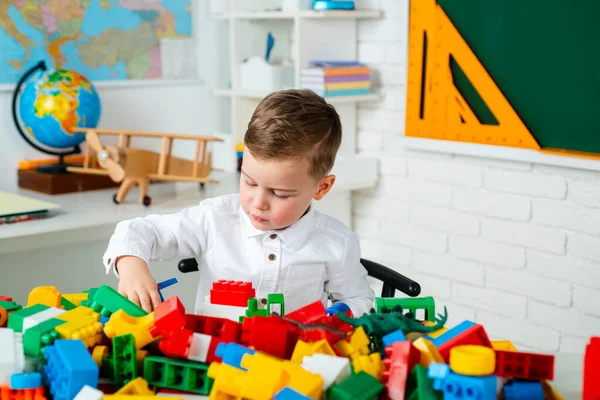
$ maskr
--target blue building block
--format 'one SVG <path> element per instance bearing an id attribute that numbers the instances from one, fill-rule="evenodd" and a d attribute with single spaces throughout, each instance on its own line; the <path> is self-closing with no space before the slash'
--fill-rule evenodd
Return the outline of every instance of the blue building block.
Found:
<path id="1" fill-rule="evenodd" d="M 382 337 L 383 345 L 385 347 L 390 346 L 394 344 L 396 342 L 406 341 L 406 338 L 401 329 L 398 330 L 390 333 Z"/>
<path id="2" fill-rule="evenodd" d="M 217 345 L 215 352 L 216 356 L 222 358 L 222 362 L 240 369 L 247 371 L 247 369 L 241 366 L 241 362 L 242 358 L 245 354 L 255 354 L 255 350 L 253 350 L 233 342 L 229 343 L 224 343 L 222 342 Z"/>
<path id="3" fill-rule="evenodd" d="M 434 380 L 433 388 L 444 392 L 444 400 L 496 400 L 497 376 L 491 375 L 478 377 L 461 375 L 451 372 L 449 365 L 432 362 L 429 367 L 428 373 L 428 377 Z"/>
<path id="4" fill-rule="evenodd" d="M 42 377 L 40 373 L 34 372 L 27 373 L 22 373 L 12 374 L 10 378 L 10 388 L 14 390 L 31 389 L 38 388 L 42 386 Z"/>
<path id="5" fill-rule="evenodd" d="M 164 298 L 162 292 L 160 291 L 171 286 L 179 282 L 176 278 L 171 278 L 169 279 L 161 282 L 157 284 L 157 288 L 159 293 L 159 295 L 161 302 L 164 302 Z"/>
<path id="6" fill-rule="evenodd" d="M 309 400 L 310 398 L 288 387 L 285 387 L 272 397 L 275 400 Z"/>
<path id="7" fill-rule="evenodd" d="M 427 335 L 423 336 L 426 339 L 430 341 L 434 344 L 436 348 L 439 347 L 446 342 L 458 336 L 466 331 L 470 328 L 476 325 L 476 323 L 468 320 L 466 320 L 458 325 L 452 328 L 435 338 L 433 338 Z"/>
<path id="8" fill-rule="evenodd" d="M 505 400 L 544 400 L 545 398 L 542 385 L 540 381 L 531 381 L 515 380 L 510 383 L 504 386 L 504 390 Z"/>
<path id="9" fill-rule="evenodd" d="M 47 382 L 54 400 L 72 400 L 85 385 L 96 388 L 98 384 L 99 374 L 99 368 L 84 344 L 81 340 L 65 340 L 57 339 L 53 345 L 45 347 L 44 356 L 48 363 L 44 367 L 44 376 Z"/>

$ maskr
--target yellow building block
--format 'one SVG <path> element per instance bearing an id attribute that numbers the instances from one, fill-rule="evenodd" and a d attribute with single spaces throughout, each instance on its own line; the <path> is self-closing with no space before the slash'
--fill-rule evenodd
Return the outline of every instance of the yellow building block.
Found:
<path id="1" fill-rule="evenodd" d="M 158 400 L 156 399 L 165 400 L 185 400 L 184 398 L 178 397 L 164 397 L 162 396 L 158 397 L 154 395 L 127 395 L 119 394 L 121 395 L 114 394 L 112 395 L 104 395 L 103 399 L 106 400 Z"/>
<path id="2" fill-rule="evenodd" d="M 546 399 L 549 400 L 564 400 L 564 398 L 557 392 L 555 388 L 551 386 L 549 382 L 545 380 L 541 381 L 544 394 Z"/>
<path id="3" fill-rule="evenodd" d="M 62 339 L 79 339 L 83 341 L 86 347 L 90 348 L 99 343 L 102 339 L 102 331 L 103 327 L 99 320 L 101 315 L 86 307 L 80 306 L 55 317 L 66 322 L 54 328 L 59 334 Z"/>
<path id="4" fill-rule="evenodd" d="M 28 296 L 28 300 L 27 307 L 37 304 L 41 304 L 45 305 L 49 307 L 61 308 L 60 304 L 61 298 L 61 293 L 53 286 L 41 286 L 33 289 Z"/>
<path id="5" fill-rule="evenodd" d="M 241 361 L 241 366 L 249 370 L 248 371 L 241 387 L 240 394 L 242 398 L 257 399 L 271 399 L 274 394 L 280 389 L 284 387 L 289 379 L 288 374 L 284 371 L 282 361 L 277 358 L 261 352 L 257 352 L 253 354 L 245 354 Z"/>
<path id="6" fill-rule="evenodd" d="M 140 349 L 144 347 L 155 339 L 149 332 L 150 327 L 154 325 L 154 311 L 142 317 L 133 317 L 126 313 L 121 309 L 112 314 L 109 321 L 104 325 L 104 333 L 109 338 L 126 334 L 132 334 L 134 338 L 136 349 Z"/>
<path id="7" fill-rule="evenodd" d="M 443 327 L 435 331 L 427 333 L 428 336 L 432 338 L 436 338 L 440 336 L 442 334 L 449 330 L 449 328 L 447 327 Z M 436 323 L 431 321 L 424 321 L 422 324 L 426 326 L 432 326 L 436 325 Z"/>
<path id="8" fill-rule="evenodd" d="M 209 396 L 209 400 L 225 400 L 240 399 L 240 393 L 242 385 L 248 372 L 230 365 L 216 362 L 212 362 L 208 368 L 207 375 L 214 380 Z"/>
<path id="9" fill-rule="evenodd" d="M 74 294 L 62 294 L 62 297 L 77 306 L 80 306 L 82 301 L 84 301 L 88 299 L 88 293 L 76 293 Z"/>
<path id="10" fill-rule="evenodd" d="M 115 393 L 117 395 L 134 395 L 155 396 L 155 393 L 149 388 L 148 383 L 144 378 L 139 377 L 130 381 L 124 386 Z"/>
<path id="11" fill-rule="evenodd" d="M 431 362 L 441 363 L 445 363 L 439 352 L 435 346 L 432 342 L 424 338 L 419 338 L 413 342 L 414 346 L 421 351 L 420 365 L 428 368 Z"/>
<path id="12" fill-rule="evenodd" d="M 324 339 L 314 342 L 305 342 L 301 340 L 298 340 L 291 358 L 291 362 L 300 364 L 304 356 L 307 356 L 315 354 L 322 354 L 336 356 L 336 354 L 329 343 Z"/>
<path id="13" fill-rule="evenodd" d="M 104 360 L 109 354 L 109 350 L 107 346 L 100 346 L 100 345 L 94 347 L 92 353 L 92 357 L 95 363 L 101 368 Z"/>
<path id="14" fill-rule="evenodd" d="M 492 347 L 495 350 L 514 351 L 518 351 L 516 347 L 510 341 L 506 340 L 501 340 L 503 341 L 491 341 Z"/>
<path id="15" fill-rule="evenodd" d="M 376 352 L 369 355 L 361 355 L 355 358 L 352 362 L 353 367 L 355 374 L 362 371 L 374 377 L 380 381 L 382 381 L 384 366 L 380 353 Z"/>
<path id="16" fill-rule="evenodd" d="M 495 351 L 491 348 L 478 345 L 459 345 L 450 349 L 449 360 L 449 364 L 452 371 L 458 374 L 472 376 L 484 376 L 493 374 L 496 367 L 496 358 Z"/>
<path id="17" fill-rule="evenodd" d="M 370 352 L 369 348 L 370 342 L 369 338 L 362 327 L 357 327 L 354 331 L 350 337 L 349 341 L 343 340 L 337 342 L 334 346 L 343 356 L 348 357 L 352 360 L 361 355 L 368 355 Z"/>
<path id="18" fill-rule="evenodd" d="M 321 397 L 323 388 L 324 380 L 320 375 L 305 370 L 301 365 L 288 361 L 283 361 L 283 367 L 287 375 L 288 381 L 285 386 L 289 387 L 294 390 L 312 399 L 318 399 Z M 276 390 L 280 391 L 283 387 Z"/>

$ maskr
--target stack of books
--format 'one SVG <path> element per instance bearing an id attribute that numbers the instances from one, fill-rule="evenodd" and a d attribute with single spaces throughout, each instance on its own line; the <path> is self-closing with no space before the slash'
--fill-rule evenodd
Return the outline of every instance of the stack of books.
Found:
<path id="1" fill-rule="evenodd" d="M 301 70 L 300 79 L 300 87 L 304 89 L 309 89 L 324 97 L 331 96 L 349 96 L 366 95 L 371 92 L 371 70 L 367 65 L 355 62 L 325 61 L 311 61 L 308 67 Z"/>

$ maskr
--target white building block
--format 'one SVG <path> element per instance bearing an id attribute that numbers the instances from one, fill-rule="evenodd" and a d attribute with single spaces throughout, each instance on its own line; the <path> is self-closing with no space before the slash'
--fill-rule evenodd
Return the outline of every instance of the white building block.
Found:
<path id="1" fill-rule="evenodd" d="M 102 400 L 104 397 L 104 393 L 99 390 L 95 388 L 90 387 L 92 386 L 85 385 L 79 392 L 75 397 L 74 400 Z"/>
<path id="2" fill-rule="evenodd" d="M 205 296 L 205 302 L 201 305 L 201 309 L 197 313 L 201 315 L 229 319 L 239 323 L 239 316 L 244 316 L 246 311 L 247 307 L 242 307 L 225 305 L 213 304 L 210 303 L 210 295 Z"/>
<path id="3" fill-rule="evenodd" d="M 4 328 L 0 328 L 0 386 L 10 384 L 10 378 L 12 374 L 20 373 L 24 372 L 25 366 L 25 358 L 22 338 L 22 334 L 14 332 L 12 329 Z"/>
<path id="4" fill-rule="evenodd" d="M 50 307 L 50 308 L 30 316 L 24 318 L 23 322 L 23 326 L 22 333 L 24 334 L 29 329 L 39 324 L 66 312 L 66 310 L 54 307 Z"/>
<path id="5" fill-rule="evenodd" d="M 200 362 L 206 362 L 209 349 L 212 340 L 212 336 L 204 334 L 198 333 L 193 333 L 188 355 L 187 359 Z"/>
<path id="6" fill-rule="evenodd" d="M 351 375 L 350 362 L 348 358 L 343 357 L 339 357 L 321 354 L 313 354 L 315 355 L 303 357 L 301 365 L 307 371 L 320 375 L 324 379 L 323 390 L 327 390 L 331 385 L 336 384 L 347 378 Z"/>

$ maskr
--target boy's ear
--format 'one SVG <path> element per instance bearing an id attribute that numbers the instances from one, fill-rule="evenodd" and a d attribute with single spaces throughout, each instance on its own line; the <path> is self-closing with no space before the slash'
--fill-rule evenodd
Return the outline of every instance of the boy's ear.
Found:
<path id="1" fill-rule="evenodd" d="M 331 189 L 335 181 L 336 177 L 336 176 L 332 174 L 326 176 L 321 179 L 317 187 L 317 190 L 313 196 L 315 200 L 321 200 Z"/>

